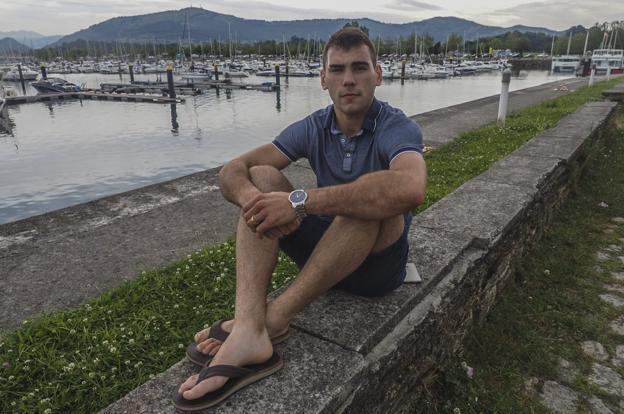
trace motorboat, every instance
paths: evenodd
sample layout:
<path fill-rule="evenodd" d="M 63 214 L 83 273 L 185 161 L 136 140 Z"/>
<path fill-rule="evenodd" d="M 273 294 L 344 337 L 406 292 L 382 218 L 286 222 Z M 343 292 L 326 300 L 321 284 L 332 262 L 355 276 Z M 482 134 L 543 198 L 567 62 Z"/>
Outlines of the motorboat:
<path fill-rule="evenodd" d="M 551 72 L 555 73 L 558 72 L 569 72 L 573 73 L 576 72 L 580 65 L 581 59 L 581 55 L 563 55 L 559 56 L 553 56 L 551 66 Z"/>
<path fill-rule="evenodd" d="M 26 66 L 21 66 L 22 77 L 26 81 L 32 81 L 37 79 L 39 73 L 31 69 Z M 9 71 L 4 74 L 3 81 L 20 81 L 19 69 L 16 66 L 9 69 Z"/>
<path fill-rule="evenodd" d="M 227 70 L 227 69 L 223 71 L 223 74 L 225 78 L 244 78 L 249 77 L 249 73 L 238 70 Z"/>
<path fill-rule="evenodd" d="M 50 77 L 36 82 L 32 82 L 31 84 L 38 92 L 43 93 L 53 93 L 74 92 L 78 92 L 81 90 L 80 86 L 76 85 L 61 78 Z"/>
<path fill-rule="evenodd" d="M 619 74 L 624 73 L 624 49 L 598 49 L 593 51 L 592 56 L 592 65 L 596 65 L 596 74 L 606 74 L 609 67 L 611 69 L 610 74 Z"/>

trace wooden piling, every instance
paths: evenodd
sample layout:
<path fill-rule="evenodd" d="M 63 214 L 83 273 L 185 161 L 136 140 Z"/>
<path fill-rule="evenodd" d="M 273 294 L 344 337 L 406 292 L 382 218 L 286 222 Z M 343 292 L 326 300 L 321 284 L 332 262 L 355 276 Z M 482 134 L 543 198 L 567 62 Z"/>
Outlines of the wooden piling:
<path fill-rule="evenodd" d="M 22 88 L 24 94 L 26 94 L 25 84 L 23 74 L 22 69 L 20 64 L 17 65 L 20 81 Z"/>
<path fill-rule="evenodd" d="M 177 97 L 176 96 L 173 79 L 173 67 L 170 65 L 168 65 L 166 70 L 167 74 L 167 78 L 169 95 L 170 98 L 174 99 Z"/>

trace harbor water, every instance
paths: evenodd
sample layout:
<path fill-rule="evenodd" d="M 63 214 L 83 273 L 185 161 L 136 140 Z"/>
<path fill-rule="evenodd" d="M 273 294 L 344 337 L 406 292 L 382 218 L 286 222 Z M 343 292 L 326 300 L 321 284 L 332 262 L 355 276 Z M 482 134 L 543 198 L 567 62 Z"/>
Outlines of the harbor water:
<path fill-rule="evenodd" d="M 0 129 L 0 223 L 5 223 L 182 176 L 221 165 L 228 160 L 254 147 L 269 142 L 287 125 L 331 103 L 327 93 L 321 90 L 318 78 L 283 78 L 280 93 L 248 90 L 218 91 L 211 89 L 198 96 L 185 96 L 185 102 L 175 105 L 151 103 L 92 101 L 78 101 L 44 102 L 7 107 L 11 127 L 9 131 Z M 500 73 L 486 73 L 481 75 L 435 80 L 386 81 L 376 90 L 378 98 L 400 108 L 409 116 L 499 93 L 501 84 Z M 510 90 L 518 90 L 562 78 L 538 71 L 519 72 L 512 78 Z M 129 82 L 128 75 L 69 74 L 60 76 L 71 82 L 97 88 L 101 82 Z M 242 82 L 259 83 L 275 79 L 249 77 Z M 155 75 L 136 75 L 135 80 L 156 79 Z M 22 93 L 20 83 L 10 83 L 18 94 Z M 27 85 L 26 94 L 36 94 L 35 90 Z"/>

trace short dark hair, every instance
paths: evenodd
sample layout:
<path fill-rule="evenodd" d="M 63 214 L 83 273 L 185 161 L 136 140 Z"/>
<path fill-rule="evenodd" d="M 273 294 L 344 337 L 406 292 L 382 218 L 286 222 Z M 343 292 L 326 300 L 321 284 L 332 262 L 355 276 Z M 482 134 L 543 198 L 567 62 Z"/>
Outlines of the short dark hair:
<path fill-rule="evenodd" d="M 365 32 L 363 32 L 360 28 L 352 27 L 347 27 L 338 31 L 331 35 L 324 48 L 322 57 L 323 61 L 323 67 L 326 67 L 327 63 L 327 56 L 329 49 L 333 47 L 347 50 L 364 45 L 368 47 L 373 66 L 376 66 L 377 62 L 376 50 L 373 44 Z"/>

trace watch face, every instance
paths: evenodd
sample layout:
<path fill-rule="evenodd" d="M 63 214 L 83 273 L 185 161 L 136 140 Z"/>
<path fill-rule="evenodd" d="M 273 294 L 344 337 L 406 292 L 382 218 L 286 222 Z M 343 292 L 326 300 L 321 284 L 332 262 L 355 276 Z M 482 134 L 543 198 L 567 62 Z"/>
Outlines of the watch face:
<path fill-rule="evenodd" d="M 299 203 L 305 201 L 306 197 L 306 194 L 304 190 L 296 190 L 291 193 L 289 198 L 292 203 Z"/>

